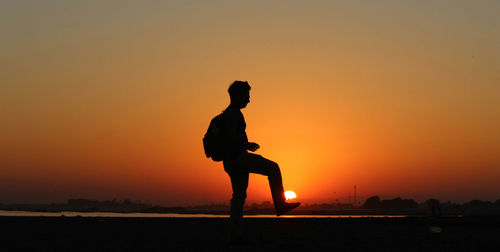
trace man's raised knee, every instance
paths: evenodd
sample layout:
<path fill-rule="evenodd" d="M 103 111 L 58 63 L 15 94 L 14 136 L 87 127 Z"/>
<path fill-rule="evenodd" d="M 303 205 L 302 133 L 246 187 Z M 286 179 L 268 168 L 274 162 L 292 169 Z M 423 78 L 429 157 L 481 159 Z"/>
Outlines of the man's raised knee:
<path fill-rule="evenodd" d="M 279 166 L 276 162 L 272 162 L 272 163 L 269 169 L 270 173 L 270 175 L 275 175 L 280 174 L 280 170 Z"/>

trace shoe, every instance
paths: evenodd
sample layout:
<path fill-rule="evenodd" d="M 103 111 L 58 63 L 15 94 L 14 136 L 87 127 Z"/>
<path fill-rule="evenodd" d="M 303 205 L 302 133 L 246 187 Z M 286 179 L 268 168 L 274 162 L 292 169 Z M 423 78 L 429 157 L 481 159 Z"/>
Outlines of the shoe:
<path fill-rule="evenodd" d="M 300 207 L 300 202 L 294 203 L 290 203 L 284 202 L 277 210 L 277 216 L 283 215 L 284 214 L 289 211 L 298 207 L 299 205 Z"/>

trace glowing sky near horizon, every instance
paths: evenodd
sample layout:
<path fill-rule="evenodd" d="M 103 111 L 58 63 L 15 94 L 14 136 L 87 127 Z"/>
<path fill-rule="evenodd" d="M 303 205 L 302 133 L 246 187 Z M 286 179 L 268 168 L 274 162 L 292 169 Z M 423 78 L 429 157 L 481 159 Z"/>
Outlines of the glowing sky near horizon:
<path fill-rule="evenodd" d="M 59 202 L 71 198 L 114 199 L 131 198 L 169 205 L 227 203 L 231 194 L 230 181 L 220 165 L 205 158 L 201 141 L 210 120 L 228 105 L 227 87 L 234 80 L 247 80 L 252 87 L 250 103 L 244 111 L 249 138 L 262 146 L 258 153 L 280 164 L 286 189 L 294 190 L 303 202 L 333 202 L 338 198 L 345 201 L 356 183 L 359 197 L 378 195 L 383 198 L 400 197 L 424 200 L 430 197 L 458 201 L 476 199 L 497 200 L 500 196 L 500 81 L 500 1 L 471 1 L 158 1 L 6 1 L 0 2 L 0 203 L 29 202 Z M 266 178 L 254 174 L 250 179 L 247 199 L 251 201 L 271 200 Z"/>

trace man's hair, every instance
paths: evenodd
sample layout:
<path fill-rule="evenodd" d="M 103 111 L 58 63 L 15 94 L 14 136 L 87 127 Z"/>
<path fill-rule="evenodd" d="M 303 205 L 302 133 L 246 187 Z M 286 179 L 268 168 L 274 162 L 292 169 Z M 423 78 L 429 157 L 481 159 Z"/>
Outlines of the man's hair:
<path fill-rule="evenodd" d="M 250 91 L 251 88 L 247 81 L 239 81 L 237 80 L 233 82 L 228 89 L 228 90 L 230 97 L 233 97 L 245 94 Z"/>

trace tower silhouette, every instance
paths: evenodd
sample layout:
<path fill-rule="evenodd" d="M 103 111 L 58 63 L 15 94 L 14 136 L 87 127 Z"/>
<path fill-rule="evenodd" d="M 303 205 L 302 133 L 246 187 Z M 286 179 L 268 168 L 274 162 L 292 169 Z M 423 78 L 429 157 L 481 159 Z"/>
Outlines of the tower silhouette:
<path fill-rule="evenodd" d="M 356 185 L 354 185 L 354 204 L 352 205 L 356 205 L 357 204 L 356 189 Z"/>

